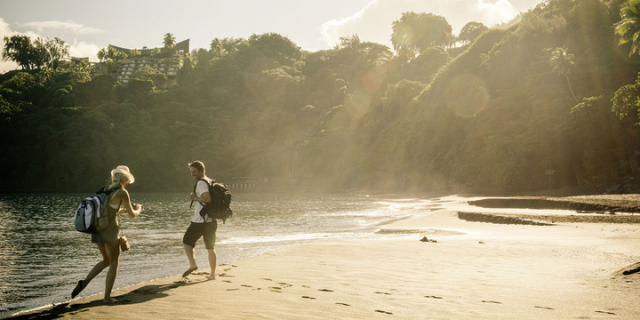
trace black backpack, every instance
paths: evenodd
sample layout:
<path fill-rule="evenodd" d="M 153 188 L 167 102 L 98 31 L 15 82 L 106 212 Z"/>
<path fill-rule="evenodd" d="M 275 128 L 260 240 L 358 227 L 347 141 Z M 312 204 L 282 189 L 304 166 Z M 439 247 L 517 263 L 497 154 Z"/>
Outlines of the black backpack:
<path fill-rule="evenodd" d="M 230 204 L 232 196 L 227 185 L 223 183 L 217 183 L 214 179 L 210 182 L 205 179 L 199 179 L 194 187 L 194 193 L 199 181 L 204 181 L 207 183 L 209 192 L 211 199 L 210 203 L 203 204 L 200 214 L 206 221 L 206 215 L 214 219 L 221 219 L 225 224 L 227 219 L 233 217 L 233 211 L 230 207 Z"/>

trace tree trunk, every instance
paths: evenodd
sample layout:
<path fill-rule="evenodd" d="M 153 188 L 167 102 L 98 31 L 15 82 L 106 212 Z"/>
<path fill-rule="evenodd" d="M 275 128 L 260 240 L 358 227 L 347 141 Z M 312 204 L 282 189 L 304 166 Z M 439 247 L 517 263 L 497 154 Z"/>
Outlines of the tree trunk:
<path fill-rule="evenodd" d="M 573 97 L 577 104 L 579 103 L 576 97 L 575 96 L 570 83 L 568 76 L 568 74 L 565 74 L 569 87 L 570 90 Z"/>

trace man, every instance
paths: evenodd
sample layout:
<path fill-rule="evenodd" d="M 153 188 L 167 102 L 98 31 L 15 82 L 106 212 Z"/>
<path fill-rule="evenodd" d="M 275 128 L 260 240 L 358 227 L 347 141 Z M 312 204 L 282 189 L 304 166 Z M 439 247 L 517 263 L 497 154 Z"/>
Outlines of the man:
<path fill-rule="evenodd" d="M 205 175 L 205 165 L 200 161 L 193 161 L 189 166 L 191 176 L 197 181 L 195 191 L 190 196 L 191 201 L 196 201 L 195 210 L 191 223 L 184 235 L 183 242 L 185 251 L 190 264 L 189 269 L 183 273 L 183 277 L 187 276 L 198 269 L 195 259 L 195 243 L 200 237 L 204 237 L 205 246 L 208 252 L 209 263 L 211 270 L 209 280 L 215 280 L 215 273 L 217 261 L 217 254 L 214 249 L 217 226 L 217 220 L 206 216 L 206 220 L 200 214 L 203 204 L 211 202 L 211 198 L 208 188 L 208 184 L 212 180 Z"/>

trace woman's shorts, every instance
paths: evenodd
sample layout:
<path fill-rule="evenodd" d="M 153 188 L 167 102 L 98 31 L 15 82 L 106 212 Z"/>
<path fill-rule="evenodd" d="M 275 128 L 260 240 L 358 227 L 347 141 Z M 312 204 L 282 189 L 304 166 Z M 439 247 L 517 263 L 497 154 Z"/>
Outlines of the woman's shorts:
<path fill-rule="evenodd" d="M 215 219 L 213 222 L 207 223 L 196 223 L 192 222 L 185 233 L 183 239 L 183 243 L 192 247 L 195 247 L 196 242 L 200 237 L 204 237 L 205 247 L 208 249 L 214 249 L 216 238 L 217 222 Z"/>
<path fill-rule="evenodd" d="M 92 234 L 91 237 L 91 241 L 92 243 L 103 244 L 108 243 L 112 241 L 114 241 L 118 239 L 119 232 L 119 228 L 117 223 L 113 223 L 113 221 L 112 221 L 109 226 L 105 229 L 96 234 Z"/>

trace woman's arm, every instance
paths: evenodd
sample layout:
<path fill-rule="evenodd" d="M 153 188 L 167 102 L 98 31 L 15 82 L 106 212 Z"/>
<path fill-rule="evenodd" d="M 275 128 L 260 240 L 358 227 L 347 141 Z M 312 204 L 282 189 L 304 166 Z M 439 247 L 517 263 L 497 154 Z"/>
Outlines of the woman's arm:
<path fill-rule="evenodd" d="M 121 190 L 125 192 L 121 195 L 121 199 L 123 203 L 124 207 L 124 209 L 128 214 L 130 218 L 133 218 L 139 215 L 141 211 L 141 206 L 136 204 L 136 208 L 134 209 L 131 203 L 129 193 L 125 190 Z"/>

